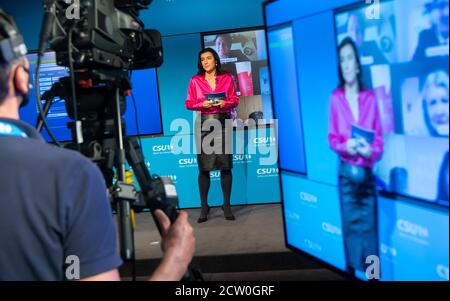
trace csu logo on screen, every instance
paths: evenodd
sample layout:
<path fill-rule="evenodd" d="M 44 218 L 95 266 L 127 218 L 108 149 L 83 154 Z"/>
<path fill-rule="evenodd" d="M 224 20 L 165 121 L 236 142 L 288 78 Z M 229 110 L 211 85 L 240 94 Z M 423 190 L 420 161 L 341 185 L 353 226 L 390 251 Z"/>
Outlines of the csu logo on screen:
<path fill-rule="evenodd" d="M 233 155 L 233 161 L 239 162 L 244 161 L 248 161 L 252 159 L 252 156 L 250 155 Z"/>
<path fill-rule="evenodd" d="M 312 194 L 311 194 L 304 192 L 300 192 L 300 199 L 303 201 L 308 202 L 306 203 L 317 204 L 318 202 L 318 197 Z"/>
<path fill-rule="evenodd" d="M 262 137 L 258 138 L 254 138 L 253 140 L 253 143 L 257 145 L 263 145 L 272 144 L 276 142 L 276 138 L 272 137 Z"/>
<path fill-rule="evenodd" d="M 418 237 L 424 238 L 428 238 L 429 236 L 429 230 L 425 227 L 422 226 L 403 219 L 399 219 L 397 222 L 397 228 L 400 232 Z"/>
<path fill-rule="evenodd" d="M 286 215 L 286 219 L 287 219 L 293 222 L 299 222 L 301 219 L 300 215 L 296 212 L 288 210 L 287 210 L 285 214 Z"/>
<path fill-rule="evenodd" d="M 322 250 L 322 246 L 319 244 L 315 242 L 308 239 L 305 239 L 304 242 L 305 246 L 309 249 L 313 251 L 316 251 L 321 252 Z"/>
<path fill-rule="evenodd" d="M 323 222 L 322 225 L 322 229 L 324 232 L 332 234 L 337 236 L 341 236 L 342 234 L 342 230 L 336 226 L 333 225 L 327 222 Z"/>
<path fill-rule="evenodd" d="M 449 279 L 449 270 L 448 266 L 442 265 L 443 264 L 438 264 L 436 267 L 436 272 L 439 278 L 443 279 L 448 281 Z"/>
<path fill-rule="evenodd" d="M 154 152 L 169 152 L 173 151 L 174 147 L 171 145 L 155 145 L 155 147 L 154 145 L 152 149 L 153 151 Z"/>
<path fill-rule="evenodd" d="M 195 158 L 192 158 L 188 159 L 180 159 L 178 162 L 180 166 L 189 165 L 197 164 L 197 159 Z"/>
<path fill-rule="evenodd" d="M 382 254 L 388 255 L 392 257 L 396 257 L 398 254 L 397 249 L 394 247 L 392 247 L 383 243 L 380 246 L 380 250 Z"/>
<path fill-rule="evenodd" d="M 260 175 L 275 175 L 279 173 L 279 169 L 277 168 L 259 168 L 261 169 L 257 169 L 257 174 Z"/>

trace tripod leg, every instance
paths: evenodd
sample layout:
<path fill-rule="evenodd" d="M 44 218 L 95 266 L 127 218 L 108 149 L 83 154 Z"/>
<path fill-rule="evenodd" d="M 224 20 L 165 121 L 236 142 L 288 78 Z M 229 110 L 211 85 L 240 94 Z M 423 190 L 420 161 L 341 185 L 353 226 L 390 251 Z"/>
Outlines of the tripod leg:
<path fill-rule="evenodd" d="M 135 258 L 134 235 L 132 224 L 131 209 L 130 199 L 118 198 L 118 202 L 117 207 L 118 211 L 120 240 L 121 254 L 124 261 L 133 261 L 134 263 Z M 125 159 L 124 138 L 124 134 L 122 126 L 121 111 L 121 97 L 120 90 L 117 86 L 114 90 L 115 108 L 114 112 L 115 114 L 114 123 L 115 127 L 116 157 L 115 165 L 118 173 L 118 181 L 117 186 L 119 186 L 126 181 L 125 174 Z M 118 189 L 120 193 L 120 187 Z"/>

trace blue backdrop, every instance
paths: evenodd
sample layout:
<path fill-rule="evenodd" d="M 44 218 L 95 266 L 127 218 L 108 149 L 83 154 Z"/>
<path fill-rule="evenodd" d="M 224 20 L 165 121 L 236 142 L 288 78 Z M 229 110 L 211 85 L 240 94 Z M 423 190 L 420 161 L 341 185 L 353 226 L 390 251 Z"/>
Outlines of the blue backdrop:
<path fill-rule="evenodd" d="M 265 203 L 279 202 L 280 198 L 277 161 L 270 164 L 260 160 L 270 158 L 269 154 L 277 156 L 275 135 L 272 129 L 240 131 L 234 132 L 233 179 L 233 185 L 231 201 L 232 205 L 239 205 Z M 179 195 L 181 208 L 191 208 L 200 206 L 200 196 L 197 183 L 198 173 L 197 155 L 192 152 L 195 145 L 194 136 L 190 134 L 181 137 L 191 146 L 186 149 L 191 151 L 186 154 L 176 154 L 182 151 L 178 142 L 171 137 L 163 137 L 143 140 L 144 155 L 147 160 L 147 165 L 152 174 L 169 177 L 174 181 Z M 211 176 L 212 183 L 208 203 L 212 206 L 222 206 L 223 198 L 220 183 L 220 171 L 212 171 Z"/>
<path fill-rule="evenodd" d="M 380 197 L 379 204 L 379 235 L 382 276 L 384 280 L 419 281 L 424 279 L 433 281 L 444 280 L 448 281 L 449 277 L 448 265 L 449 245 L 448 209 L 431 207 L 409 201 L 395 201 Z"/>

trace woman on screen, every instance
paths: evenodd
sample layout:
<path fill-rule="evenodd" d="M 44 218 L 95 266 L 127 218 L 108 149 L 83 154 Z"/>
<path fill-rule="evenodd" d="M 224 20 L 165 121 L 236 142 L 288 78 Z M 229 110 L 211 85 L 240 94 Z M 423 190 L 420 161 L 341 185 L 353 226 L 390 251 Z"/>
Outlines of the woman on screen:
<path fill-rule="evenodd" d="M 413 61 L 423 60 L 431 56 L 430 55 L 429 50 L 439 46 L 448 48 L 449 40 L 449 0 L 432 0 L 429 2 L 424 4 L 424 10 L 425 14 L 429 14 L 431 18 L 431 27 L 420 32 L 418 39 L 418 44 L 413 57 Z M 446 55 L 448 56 L 448 49 L 446 53 L 444 51 L 438 52 L 438 55 Z"/>
<path fill-rule="evenodd" d="M 430 135 L 437 137 L 448 137 L 449 135 L 449 76 L 445 71 L 440 70 L 428 74 L 425 80 L 422 93 L 424 113 L 424 120 Z"/>
<path fill-rule="evenodd" d="M 210 171 L 217 170 L 221 170 L 221 183 L 224 199 L 223 209 L 226 220 L 235 220 L 230 207 L 230 203 L 232 183 L 232 139 L 232 129 L 231 110 L 237 107 L 239 102 L 234 82 L 231 75 L 222 71 L 219 57 L 216 51 L 210 48 L 207 48 L 199 52 L 198 59 L 198 73 L 191 79 L 188 90 L 187 100 L 185 102 L 187 109 L 201 112 L 196 121 L 195 130 L 199 168 L 200 172 L 198 181 L 201 199 L 201 213 L 197 223 L 207 222 L 209 209 L 207 200 L 210 186 Z M 218 131 L 217 126 L 221 129 Z"/>
<path fill-rule="evenodd" d="M 339 156 L 340 160 L 339 175 L 339 186 L 345 250 L 348 271 L 352 273 L 356 271 L 365 271 L 365 263 L 367 256 L 378 255 L 377 230 L 377 199 L 375 181 L 375 177 L 372 170 L 376 162 L 381 158 L 383 151 L 382 127 L 376 99 L 371 91 L 363 87 L 361 66 L 355 43 L 349 38 L 345 38 L 338 48 L 339 60 L 339 87 L 332 93 L 329 120 L 329 134 L 328 138 L 330 146 Z"/>

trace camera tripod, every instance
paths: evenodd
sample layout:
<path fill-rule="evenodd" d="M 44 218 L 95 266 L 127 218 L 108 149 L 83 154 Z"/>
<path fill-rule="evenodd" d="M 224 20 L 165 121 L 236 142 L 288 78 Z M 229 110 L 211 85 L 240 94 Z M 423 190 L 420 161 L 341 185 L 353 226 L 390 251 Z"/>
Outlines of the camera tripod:
<path fill-rule="evenodd" d="M 56 97 L 66 100 L 66 106 L 69 117 L 73 118 L 75 105 L 82 123 L 80 128 L 78 121 L 70 123 L 74 143 L 67 147 L 78 150 L 84 155 L 92 160 L 101 170 L 110 193 L 112 204 L 117 213 L 121 256 L 125 263 L 133 263 L 133 279 L 135 279 L 134 265 L 135 261 L 134 234 L 132 215 L 132 210 L 139 212 L 150 210 L 158 230 L 162 233 L 161 228 L 154 214 L 155 210 L 160 209 L 167 215 L 172 223 L 177 219 L 178 198 L 175 187 L 169 178 L 151 175 L 146 165 L 141 147 L 135 138 L 126 137 L 122 114 L 126 108 L 124 96 L 131 88 L 128 72 L 124 71 L 93 71 L 76 73 L 77 97 L 75 101 L 70 93 L 72 80 L 70 77 L 61 78 L 42 98 L 46 101 L 44 108 L 45 115 L 50 108 L 52 100 Z M 182 280 L 188 281 L 202 281 L 203 277 L 200 271 L 190 266 Z M 134 185 L 126 183 L 126 161 L 132 169 L 141 189 L 138 194 Z M 38 131 L 42 126 L 42 120 L 38 120 Z M 117 173 L 117 180 L 114 182 L 114 168 Z"/>

